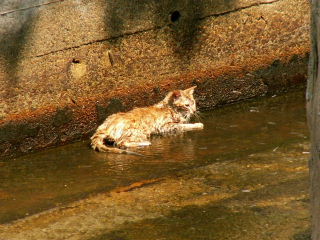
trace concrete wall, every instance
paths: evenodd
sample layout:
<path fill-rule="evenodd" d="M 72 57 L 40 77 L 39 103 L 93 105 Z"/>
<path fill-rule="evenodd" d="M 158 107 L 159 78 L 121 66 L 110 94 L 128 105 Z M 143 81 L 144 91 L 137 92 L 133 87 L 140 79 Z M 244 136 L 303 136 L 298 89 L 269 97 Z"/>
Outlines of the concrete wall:
<path fill-rule="evenodd" d="M 115 0 L 5 0 L 0 2 L 0 156 L 4 157 L 68 142 L 89 136 L 95 127 L 108 115 L 116 111 L 129 109 L 135 106 L 148 105 L 162 98 L 166 92 L 172 89 L 197 85 L 197 99 L 202 109 L 209 109 L 217 105 L 257 96 L 278 90 L 282 90 L 305 81 L 309 48 L 309 0 Z"/>

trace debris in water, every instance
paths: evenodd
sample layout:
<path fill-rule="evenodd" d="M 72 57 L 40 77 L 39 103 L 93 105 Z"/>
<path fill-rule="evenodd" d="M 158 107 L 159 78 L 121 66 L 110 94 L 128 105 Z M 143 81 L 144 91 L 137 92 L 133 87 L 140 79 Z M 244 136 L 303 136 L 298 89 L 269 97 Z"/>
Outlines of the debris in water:
<path fill-rule="evenodd" d="M 138 182 L 136 182 L 128 186 L 118 188 L 113 191 L 113 192 L 118 193 L 131 191 L 137 188 L 140 188 L 146 185 L 150 185 L 151 184 L 160 182 L 164 180 L 164 178 L 157 178 L 155 179 L 145 180 Z"/>
<path fill-rule="evenodd" d="M 245 190 L 241 190 L 243 191 L 241 192 L 248 193 L 252 191 L 248 189 L 244 189 Z"/>
<path fill-rule="evenodd" d="M 277 151 L 279 147 L 278 145 L 277 147 L 273 149 L 273 152 Z"/>

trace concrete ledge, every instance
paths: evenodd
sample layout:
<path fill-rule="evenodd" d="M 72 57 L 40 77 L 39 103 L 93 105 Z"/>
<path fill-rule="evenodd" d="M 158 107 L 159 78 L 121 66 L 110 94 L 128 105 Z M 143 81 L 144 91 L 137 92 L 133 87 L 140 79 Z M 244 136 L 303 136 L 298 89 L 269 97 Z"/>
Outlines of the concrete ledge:
<path fill-rule="evenodd" d="M 37 5 L 32 5 L 32 1 L 26 1 L 25 6 L 20 6 L 17 1 L 5 1 L 6 7 L 0 16 L 0 156 L 4 157 L 73 141 L 89 135 L 92 131 L 108 114 L 120 110 L 126 110 L 136 106 L 149 105 L 161 99 L 167 91 L 177 88 L 184 88 L 194 84 L 198 85 L 197 96 L 200 108 L 209 109 L 217 105 L 241 100 L 288 88 L 304 82 L 306 78 L 309 47 L 309 0 L 241 1 L 212 1 L 208 0 L 196 1 L 187 0 L 175 1 L 96 1 L 42 1 Z"/>

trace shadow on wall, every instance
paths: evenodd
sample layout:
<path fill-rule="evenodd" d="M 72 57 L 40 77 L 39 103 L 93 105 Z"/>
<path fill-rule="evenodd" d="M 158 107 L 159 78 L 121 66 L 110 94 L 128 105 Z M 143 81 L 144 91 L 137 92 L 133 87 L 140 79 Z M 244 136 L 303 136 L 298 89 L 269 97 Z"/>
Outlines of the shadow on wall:
<path fill-rule="evenodd" d="M 31 31 L 31 27 L 35 16 L 35 12 L 37 9 L 34 8 L 26 10 L 7 13 L 0 13 L 0 23 L 1 27 L 0 32 L 0 59 L 3 59 L 5 65 L 4 76 L 5 81 L 4 88 L 4 92 L 0 93 L 0 97 L 5 99 L 13 97 L 17 95 L 16 89 L 18 85 L 18 77 L 17 75 L 19 60 L 25 44 Z M 23 1 L 17 6 L 15 6 L 15 9 L 20 9 L 25 7 Z"/>
<path fill-rule="evenodd" d="M 123 35 L 127 27 L 127 19 L 131 20 L 131 23 L 139 25 L 146 14 L 149 16 L 149 20 L 153 22 L 153 26 L 160 27 L 166 31 L 166 39 L 168 46 L 171 46 L 173 51 L 176 55 L 177 63 L 183 69 L 188 66 L 196 53 L 195 48 L 197 44 L 201 29 L 200 20 L 208 6 L 214 6 L 218 4 L 213 0 L 181 0 L 177 1 L 165 0 L 160 1 L 158 0 L 117 0 L 117 1 L 107 1 L 106 17 L 105 22 L 108 30 L 111 36 L 115 37 Z M 37 15 L 38 8 L 31 8 L 26 10 L 7 13 L 0 13 L 0 57 L 5 63 L 5 84 L 0 93 L 1 98 L 8 98 L 16 96 L 18 94 L 15 89 L 18 87 L 18 66 L 22 51 L 29 36 L 32 32 L 33 23 Z M 21 9 L 25 7 L 25 1 L 16 1 L 14 9 Z M 232 6 L 236 0 L 221 0 L 221 4 L 228 6 Z M 133 29 L 140 29 L 138 27 Z"/>
<path fill-rule="evenodd" d="M 121 0 L 108 4 L 108 9 L 106 13 L 106 27 L 113 36 L 121 36 L 126 30 L 126 18 L 137 22 L 141 21 L 143 14 L 147 14 L 146 11 L 154 10 L 152 20 L 155 27 L 166 27 L 168 38 L 166 39 L 170 47 L 171 45 L 177 59 L 177 63 L 182 67 L 186 67 L 194 57 L 196 52 L 194 48 L 199 40 L 198 35 L 199 37 L 201 29 L 200 22 L 201 18 L 205 15 L 205 11 L 208 6 L 214 6 L 218 4 L 213 0 L 185 0 L 175 1 L 165 0 L 163 1 L 155 0 L 151 2 L 147 0 L 140 1 L 136 0 L 129 1 L 125 0 Z M 230 7 L 234 5 L 235 0 L 222 0 L 221 4 Z M 121 3 L 122 8 L 118 9 Z M 153 8 L 149 6 L 153 4 Z"/>
<path fill-rule="evenodd" d="M 169 23 L 168 25 L 169 29 L 168 36 L 169 37 L 168 41 L 170 41 L 177 60 L 181 67 L 189 65 L 195 54 L 194 48 L 198 41 L 198 37 L 200 33 L 200 23 L 199 18 L 203 15 L 204 5 L 204 1 L 194 0 L 184 0 L 182 4 L 175 1 L 167 1 L 167 6 L 157 3 L 157 12 L 163 12 Z M 155 16 L 155 21 L 157 21 L 157 16 Z"/>

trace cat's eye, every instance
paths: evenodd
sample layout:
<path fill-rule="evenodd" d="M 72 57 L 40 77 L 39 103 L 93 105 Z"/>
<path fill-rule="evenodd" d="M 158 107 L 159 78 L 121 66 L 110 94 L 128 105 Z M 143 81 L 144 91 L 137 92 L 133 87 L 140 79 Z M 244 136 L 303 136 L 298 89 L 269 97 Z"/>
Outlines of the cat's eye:
<path fill-rule="evenodd" d="M 185 104 L 186 107 L 189 107 L 191 105 L 189 104 Z"/>

